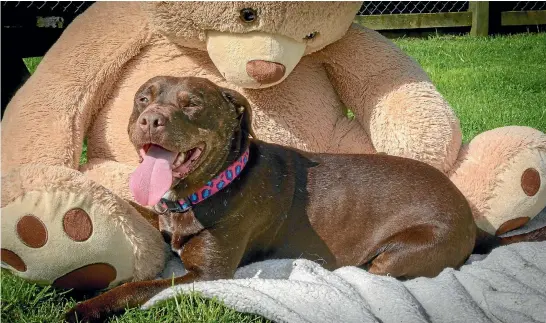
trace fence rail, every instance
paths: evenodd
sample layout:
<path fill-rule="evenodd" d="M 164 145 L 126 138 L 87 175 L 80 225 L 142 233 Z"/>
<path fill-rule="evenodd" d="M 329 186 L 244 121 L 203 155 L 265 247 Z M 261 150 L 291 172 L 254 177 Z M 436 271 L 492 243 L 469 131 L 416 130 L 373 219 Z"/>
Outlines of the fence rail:
<path fill-rule="evenodd" d="M 495 6 L 495 14 L 500 14 L 500 26 L 546 25 L 546 1 L 538 1 L 499 2 L 479 1 L 374 1 L 372 2 L 364 2 L 355 18 L 355 22 L 372 29 L 379 30 L 398 30 L 432 28 L 463 27 L 471 27 L 470 34 L 475 35 L 488 35 L 490 16 L 494 13 L 490 10 L 490 6 Z"/>
<path fill-rule="evenodd" d="M 372 1 L 363 3 L 355 18 L 355 22 L 372 29 L 379 30 L 398 30 L 432 28 L 471 27 L 471 35 L 489 35 L 489 23 L 491 15 L 499 15 L 499 26 L 546 25 L 546 1 L 491 1 Z M 24 11 L 27 15 L 31 12 L 38 16 L 55 16 L 72 15 L 68 20 L 64 19 L 60 24 L 65 25 L 71 22 L 74 16 L 86 10 L 94 2 L 90 1 L 2 1 L 2 9 L 8 9 L 13 12 Z M 38 21 L 47 25 L 59 25 L 58 21 L 48 21 Z M 12 20 L 10 16 L 4 17 L 8 24 Z M 14 25 L 20 21 L 14 21 Z"/>
<path fill-rule="evenodd" d="M 364 2 L 357 15 L 375 15 L 398 14 L 416 14 L 431 13 L 454 12 L 460 12 L 467 11 L 469 6 L 469 1 L 390 1 L 374 1 L 370 2 Z"/>

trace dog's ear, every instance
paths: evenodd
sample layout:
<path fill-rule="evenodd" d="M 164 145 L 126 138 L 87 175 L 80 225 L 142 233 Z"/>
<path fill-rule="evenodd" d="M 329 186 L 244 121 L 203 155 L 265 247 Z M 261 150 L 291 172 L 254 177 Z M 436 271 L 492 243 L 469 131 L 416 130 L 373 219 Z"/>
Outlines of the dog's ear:
<path fill-rule="evenodd" d="M 240 119 L 241 125 L 241 129 L 245 131 L 249 134 L 254 138 L 257 138 L 253 130 L 252 125 L 252 112 L 248 100 L 241 94 L 236 91 L 229 89 L 225 88 L 221 88 L 222 94 L 227 101 L 233 105 Z"/>

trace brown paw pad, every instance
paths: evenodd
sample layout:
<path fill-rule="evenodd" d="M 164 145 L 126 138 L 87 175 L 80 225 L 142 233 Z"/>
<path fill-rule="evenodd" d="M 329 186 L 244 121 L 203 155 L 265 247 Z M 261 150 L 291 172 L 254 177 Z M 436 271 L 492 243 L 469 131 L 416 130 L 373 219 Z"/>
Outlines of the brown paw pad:
<path fill-rule="evenodd" d="M 82 267 L 64 275 L 64 276 L 57 278 L 52 285 L 56 287 L 67 289 L 72 288 L 76 290 L 99 290 L 107 288 L 111 282 L 115 280 L 117 275 L 116 269 L 111 265 L 104 263 L 97 263 Z"/>
<path fill-rule="evenodd" d="M 93 226 L 90 218 L 88 214 L 83 210 L 79 208 L 75 208 L 66 212 L 63 218 L 63 227 L 66 234 L 73 240 L 79 242 L 85 241 L 91 237 L 93 230 Z"/>
<path fill-rule="evenodd" d="M 529 196 L 533 196 L 536 195 L 540 188 L 541 182 L 540 175 L 538 171 L 536 169 L 532 168 L 527 168 L 523 173 L 521 179 L 521 186 L 525 194 Z"/>
<path fill-rule="evenodd" d="M 16 229 L 17 234 L 22 242 L 29 247 L 34 248 L 39 248 L 45 245 L 47 241 L 48 237 L 47 230 L 45 226 L 42 221 L 33 215 L 25 215 L 17 222 Z"/>
<path fill-rule="evenodd" d="M 23 272 L 27 271 L 26 265 L 22 259 L 15 253 L 10 250 L 2 248 L 1 251 L 0 257 L 1 261 L 7 264 L 18 271 Z"/>
<path fill-rule="evenodd" d="M 525 225 L 530 219 L 529 217 L 520 217 L 505 222 L 497 229 L 496 234 L 498 236 L 521 227 Z"/>

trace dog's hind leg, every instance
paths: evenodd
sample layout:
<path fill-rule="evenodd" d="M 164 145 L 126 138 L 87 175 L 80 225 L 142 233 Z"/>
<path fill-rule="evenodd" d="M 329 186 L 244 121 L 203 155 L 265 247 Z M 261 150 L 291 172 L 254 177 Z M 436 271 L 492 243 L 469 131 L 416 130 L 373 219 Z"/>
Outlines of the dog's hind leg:
<path fill-rule="evenodd" d="M 406 279 L 423 276 L 426 277 L 433 277 L 437 275 L 446 267 L 457 267 L 463 264 L 465 260 L 471 252 L 473 247 L 473 241 L 462 241 L 459 243 L 443 238 L 438 237 L 436 226 L 424 224 L 412 227 L 389 237 L 382 245 L 379 249 L 377 256 L 367 263 L 368 271 L 374 274 L 392 276 L 401 279 Z"/>

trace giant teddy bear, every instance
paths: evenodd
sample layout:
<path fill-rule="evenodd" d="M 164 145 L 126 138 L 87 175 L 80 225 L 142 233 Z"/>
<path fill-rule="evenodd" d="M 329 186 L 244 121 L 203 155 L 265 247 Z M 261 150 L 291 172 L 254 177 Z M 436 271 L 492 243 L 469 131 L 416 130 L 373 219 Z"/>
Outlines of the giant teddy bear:
<path fill-rule="evenodd" d="M 149 3 L 101 2 L 95 4 L 73 22 L 46 55 L 35 73 L 16 94 L 8 106 L 2 126 L 2 263 L 18 275 L 32 281 L 82 289 L 102 289 L 127 281 L 153 278 L 163 268 L 166 254 L 161 234 L 148 222 L 155 219 L 139 216 L 145 211 L 134 203 L 128 189 L 128 177 L 139 161 L 126 130 L 135 92 L 147 79 L 159 75 L 206 77 L 222 86 L 235 89 L 247 97 L 254 111 L 254 127 L 259 139 L 316 152 L 353 153 L 385 153 L 418 159 L 436 167 L 450 176 L 471 203 L 477 223 L 486 231 L 499 234 L 522 225 L 546 207 L 546 135 L 536 130 L 524 127 L 506 127 L 483 133 L 463 147 L 458 119 L 418 64 L 378 33 L 351 23 L 360 6 L 359 2 L 158 2 Z M 79 165 L 84 137 L 88 143 L 88 164 Z M 354 113 L 354 119 L 345 117 L 348 108 Z"/>

